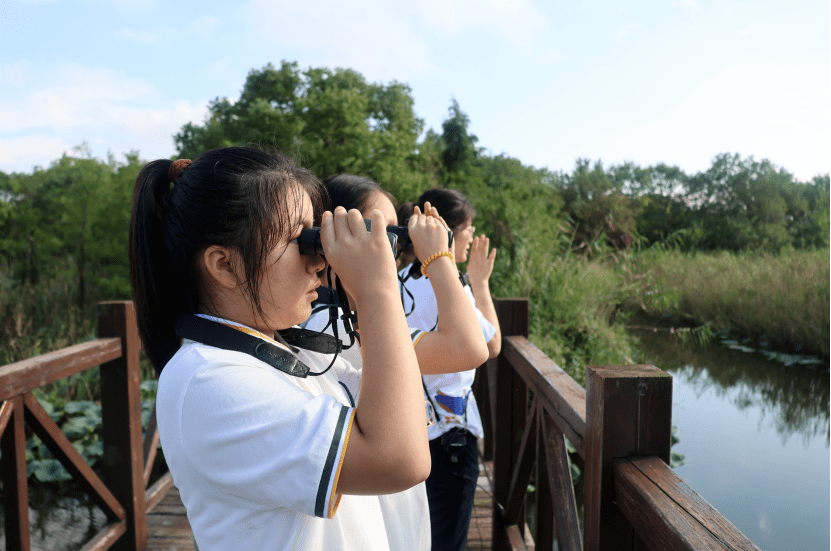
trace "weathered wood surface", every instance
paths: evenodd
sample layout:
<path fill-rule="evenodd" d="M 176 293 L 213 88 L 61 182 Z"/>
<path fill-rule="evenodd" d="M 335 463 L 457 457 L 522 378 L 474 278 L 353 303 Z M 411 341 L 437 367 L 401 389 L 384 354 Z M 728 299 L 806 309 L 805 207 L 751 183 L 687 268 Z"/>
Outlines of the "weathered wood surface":
<path fill-rule="evenodd" d="M 616 498 L 629 521 L 650 549 L 673 551 L 713 550 L 724 551 L 760 551 L 757 547 L 731 523 L 681 479 L 658 457 L 616 459 L 613 463 Z"/>
<path fill-rule="evenodd" d="M 587 371 L 587 432 L 585 467 L 585 533 L 584 550 L 589 551 L 632 551 L 646 548 L 614 499 L 614 489 L 612 463 L 613 459 L 635 455 L 654 455 L 668 462 L 671 442 L 671 422 L 672 376 L 652 366 L 635 365 L 631 366 L 588 366 Z"/>
<path fill-rule="evenodd" d="M 22 396 L 17 396 L 8 400 L 3 404 L 0 417 L 8 419 L 6 429 L 0 438 L 0 449 L 3 457 L 2 468 L 5 535 L 7 549 L 30 550 L 30 532 L 27 513 L 28 509 L 27 471 L 25 455 L 24 404 Z"/>
<path fill-rule="evenodd" d="M 121 341 L 117 338 L 100 338 L 95 340 L 76 345 L 0 367 L 0 400 L 5 400 L 11 397 L 29 392 L 44 385 L 86 370 L 121 356 Z"/>
<path fill-rule="evenodd" d="M 526 336 L 506 336 L 503 340 L 502 352 L 510 364 L 524 381 L 561 430 L 572 443 L 581 456 L 585 458 L 586 404 L 586 391 L 553 361 L 527 339 Z"/>
<path fill-rule="evenodd" d="M 140 342 L 134 305 L 129 301 L 103 302 L 98 304 L 98 335 L 102 337 L 118 337 L 121 342 L 122 354 L 117 358 L 100 365 L 103 455 L 102 459 L 108 485 L 126 511 L 126 533 L 113 547 L 114 551 L 134 551 L 146 548 L 147 532 L 144 470 L 142 447 L 141 404 L 140 392 L 141 374 L 139 360 Z"/>
<path fill-rule="evenodd" d="M 147 551 L 193 551 L 193 537 L 191 528 L 186 515 L 186 511 L 181 499 L 178 489 L 174 486 L 148 515 L 147 520 L 148 535 L 147 546 Z"/>
<path fill-rule="evenodd" d="M 186 511 L 177 488 L 174 485 L 148 514 L 148 534 L 147 547 L 148 551 L 193 551 L 192 531 L 186 516 Z M 492 534 L 492 488 L 490 482 L 493 466 L 491 461 L 483 462 L 480 455 L 480 474 L 474 501 L 474 508 L 468 534 L 468 550 L 490 550 Z M 524 544 L 526 551 L 534 551 L 535 547 L 526 530 Z M 480 440 L 480 452 L 482 446 Z"/>

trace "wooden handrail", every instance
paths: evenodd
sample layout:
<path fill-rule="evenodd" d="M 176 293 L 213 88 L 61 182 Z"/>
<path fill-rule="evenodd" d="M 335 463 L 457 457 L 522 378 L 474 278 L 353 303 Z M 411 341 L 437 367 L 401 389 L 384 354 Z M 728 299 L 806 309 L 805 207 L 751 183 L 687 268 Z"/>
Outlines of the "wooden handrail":
<path fill-rule="evenodd" d="M 142 443 L 139 352 L 140 346 L 133 304 L 129 301 L 98 303 L 98 339 L 0 367 L 0 446 L 2 450 L 2 472 L 6 550 L 11 551 L 30 551 L 30 538 L 24 422 L 45 442 L 52 453 L 104 511 L 109 523 L 83 547 L 83 551 L 101 551 L 112 548 L 128 551 L 146 550 L 148 502 L 155 505 L 173 484 L 169 472 L 150 489 L 146 489 L 151 467 L 145 463 L 153 461 L 159 436 L 154 422 Z M 96 366 L 100 367 L 104 480 L 99 478 L 31 393 L 35 389 Z"/>
<path fill-rule="evenodd" d="M 120 357 L 122 353 L 121 340 L 117 338 L 100 338 L 95 340 L 79 344 L 0 367 L 0 401 L 29 392 L 33 390 Z"/>
<path fill-rule="evenodd" d="M 561 550 L 601 551 L 647 549 L 711 549 L 758 551 L 757 547 L 668 468 L 671 436 L 672 376 L 652 366 L 588 366 L 585 390 L 528 340 L 528 302 L 524 299 L 494 299 L 503 339 L 501 355 L 478 370 L 474 390 L 486 430 L 484 457 L 493 459 L 494 486 L 493 551 L 526 549 L 523 540 L 526 488 L 536 468 L 536 549 L 553 549 L 555 538 Z M 583 460 L 585 537 L 581 536 L 565 438 L 569 440 Z"/>

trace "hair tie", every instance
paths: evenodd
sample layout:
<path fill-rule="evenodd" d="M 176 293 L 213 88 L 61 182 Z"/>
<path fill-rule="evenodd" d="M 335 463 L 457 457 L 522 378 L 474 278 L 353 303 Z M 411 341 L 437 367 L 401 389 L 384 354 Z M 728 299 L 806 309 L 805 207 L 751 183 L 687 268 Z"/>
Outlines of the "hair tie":
<path fill-rule="evenodd" d="M 189 159 L 180 159 L 173 162 L 170 166 L 168 172 L 168 176 L 170 181 L 175 183 L 176 180 L 185 168 L 193 162 Z"/>

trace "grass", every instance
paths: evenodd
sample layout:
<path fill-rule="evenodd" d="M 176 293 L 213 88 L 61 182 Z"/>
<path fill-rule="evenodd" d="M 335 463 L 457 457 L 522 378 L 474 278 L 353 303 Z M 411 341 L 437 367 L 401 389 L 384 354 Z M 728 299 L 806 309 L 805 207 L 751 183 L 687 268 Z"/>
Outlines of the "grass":
<path fill-rule="evenodd" d="M 676 251 L 645 251 L 634 255 L 620 268 L 624 301 L 631 308 L 639 309 L 652 316 L 676 315 L 686 318 L 693 324 L 709 324 L 714 331 L 727 330 L 754 339 L 775 349 L 829 357 L 829 249 L 813 251 L 790 251 L 777 255 L 760 254 L 706 253 L 683 254 Z"/>

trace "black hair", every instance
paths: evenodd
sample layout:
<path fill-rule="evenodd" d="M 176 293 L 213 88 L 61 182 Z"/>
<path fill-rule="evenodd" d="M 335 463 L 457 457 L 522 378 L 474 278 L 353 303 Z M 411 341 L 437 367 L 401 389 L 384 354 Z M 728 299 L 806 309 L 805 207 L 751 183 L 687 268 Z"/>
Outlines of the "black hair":
<path fill-rule="evenodd" d="M 415 203 L 408 201 L 399 206 L 396 211 L 398 224 L 400 226 L 406 226 L 407 219 L 411 218 L 414 212 Z"/>
<path fill-rule="evenodd" d="M 433 207 L 437 209 L 439 214 L 447 223 L 450 228 L 455 231 L 465 224 L 465 223 L 474 219 L 476 215 L 476 211 L 468 199 L 459 191 L 447 188 L 435 188 L 425 191 L 419 198 L 417 204 L 422 212 L 424 211 L 424 206 L 426 202 L 430 202 Z"/>
<path fill-rule="evenodd" d="M 252 147 L 229 147 L 205 152 L 182 170 L 181 163 L 171 171 L 171 160 L 154 160 L 143 167 L 136 181 L 129 232 L 130 277 L 140 336 L 146 352 L 156 371 L 160 372 L 181 345 L 173 330 L 177 317 L 185 313 L 198 313 L 200 306 L 210 311 L 211 306 L 201 262 L 201 253 L 211 245 L 228 247 L 239 253 L 244 275 L 242 284 L 256 314 L 264 315 L 259 299 L 259 286 L 267 255 L 279 244 L 288 242 L 300 219 L 302 191 L 308 192 L 316 222 L 328 206 L 325 191 L 312 173 L 299 167 L 292 159 L 278 152 L 268 152 Z"/>
<path fill-rule="evenodd" d="M 390 199 L 393 205 L 397 204 L 395 197 L 375 182 L 365 177 L 347 174 L 340 174 L 327 177 L 322 183 L 329 195 L 331 208 L 342 206 L 347 210 L 356 209 L 363 213 L 372 192 L 380 192 Z"/>

